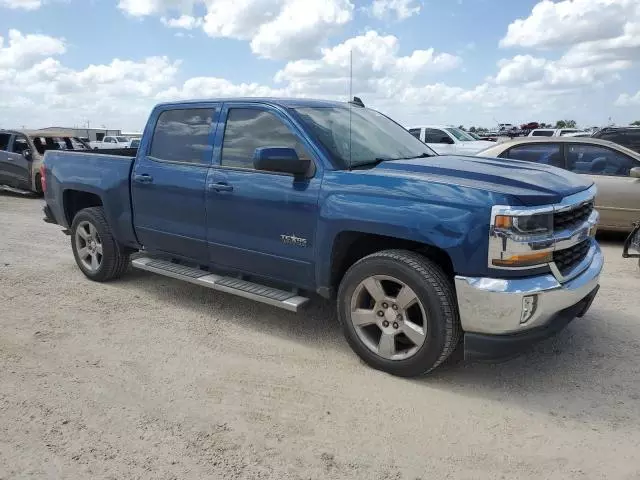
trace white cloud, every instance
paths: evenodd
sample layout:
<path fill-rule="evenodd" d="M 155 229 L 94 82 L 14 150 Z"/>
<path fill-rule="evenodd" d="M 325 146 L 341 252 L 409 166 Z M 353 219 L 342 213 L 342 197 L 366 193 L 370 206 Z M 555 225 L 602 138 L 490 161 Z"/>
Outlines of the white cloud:
<path fill-rule="evenodd" d="M 420 13 L 421 5 L 418 0 L 374 0 L 370 7 L 370 11 L 373 16 L 380 19 L 384 19 L 390 17 L 394 17 L 399 20 L 403 20 Z"/>
<path fill-rule="evenodd" d="M 249 41 L 253 53 L 264 58 L 279 58 L 290 59 L 301 58 L 316 51 L 333 31 L 352 20 L 354 7 L 351 0 L 120 0 L 119 7 L 128 14 L 139 17 L 160 15 L 164 24 L 170 27 L 192 29 L 201 26 L 206 34 L 215 38 L 222 37 Z M 194 16 L 195 7 L 204 8 L 205 12 L 203 18 Z M 167 12 L 180 14 L 177 18 L 167 18 Z"/>
<path fill-rule="evenodd" d="M 174 83 L 180 62 L 172 61 L 165 57 L 150 57 L 138 62 L 116 59 L 107 64 L 90 65 L 80 70 L 68 67 L 55 57 L 65 52 L 64 40 L 42 35 L 23 34 L 15 30 L 10 30 L 8 45 L 4 46 L 0 40 L 0 113 L 3 117 L 0 123 L 13 126 L 25 124 L 35 127 L 63 123 L 73 124 L 81 121 L 81 117 L 89 117 L 113 124 L 128 124 L 138 127 L 154 102 L 153 97 Z"/>
<path fill-rule="evenodd" d="M 9 31 L 8 40 L 0 36 L 0 68 L 18 68 L 30 65 L 38 59 L 47 56 L 61 54 L 65 52 L 65 44 L 63 39 L 56 38 L 39 34 L 32 34 L 24 35 L 18 30 L 13 29 Z"/>
<path fill-rule="evenodd" d="M 249 96 L 268 97 L 284 96 L 287 92 L 283 89 L 276 89 L 255 83 L 248 83 L 234 84 L 226 79 L 211 77 L 195 77 L 187 80 L 181 87 L 173 87 L 158 93 L 155 98 L 162 101 L 171 100 L 202 98 L 245 97 Z"/>
<path fill-rule="evenodd" d="M 189 30 L 199 27 L 203 24 L 202 20 L 203 19 L 184 14 L 179 17 L 175 18 L 170 18 L 162 17 L 161 22 L 170 28 L 179 28 Z"/>
<path fill-rule="evenodd" d="M 565 47 L 588 41 L 596 41 L 614 38 L 621 35 L 625 24 L 637 17 L 639 4 L 638 0 L 566 0 L 555 3 L 549 0 L 543 0 L 534 6 L 529 17 L 516 20 L 509 25 L 506 36 L 501 40 L 500 45 L 504 47 L 511 47 L 515 46 L 539 48 L 550 47 Z"/>
<path fill-rule="evenodd" d="M 416 50 L 408 56 L 399 56 L 399 39 L 393 35 L 382 36 L 374 31 L 368 31 L 363 35 L 357 36 L 331 48 L 322 49 L 322 57 L 315 60 L 301 60 L 290 62 L 276 74 L 275 81 L 281 83 L 288 83 L 291 90 L 295 92 L 308 92 L 331 95 L 348 90 L 351 54 L 353 59 L 353 79 L 355 87 L 369 91 L 374 91 L 381 85 L 385 85 L 384 80 L 391 79 L 386 84 L 388 89 L 391 84 L 402 85 L 409 83 L 419 74 L 441 72 L 458 67 L 461 62 L 460 58 L 447 53 L 435 53 L 433 49 L 423 50 Z"/>
<path fill-rule="evenodd" d="M 0 0 L 0 7 L 6 7 L 12 9 L 37 10 L 42 6 L 42 0 Z"/>
<path fill-rule="evenodd" d="M 636 106 L 640 106 L 640 90 L 634 95 L 628 94 L 626 93 L 620 94 L 615 103 L 616 106 L 625 107 Z"/>

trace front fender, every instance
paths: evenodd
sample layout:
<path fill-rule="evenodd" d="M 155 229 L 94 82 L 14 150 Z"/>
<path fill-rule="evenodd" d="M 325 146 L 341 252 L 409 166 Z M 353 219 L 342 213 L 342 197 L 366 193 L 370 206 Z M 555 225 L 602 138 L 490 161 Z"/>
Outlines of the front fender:
<path fill-rule="evenodd" d="M 349 193 L 339 193 L 326 198 L 321 207 L 317 236 L 318 253 L 317 284 L 322 287 L 330 286 L 332 254 L 335 241 L 339 234 L 346 231 L 380 235 L 419 243 L 440 248 L 448 254 L 456 273 L 483 271 L 486 267 L 486 256 L 488 240 L 488 223 L 490 206 L 465 204 L 462 197 L 459 204 L 423 202 L 405 197 L 396 197 Z"/>

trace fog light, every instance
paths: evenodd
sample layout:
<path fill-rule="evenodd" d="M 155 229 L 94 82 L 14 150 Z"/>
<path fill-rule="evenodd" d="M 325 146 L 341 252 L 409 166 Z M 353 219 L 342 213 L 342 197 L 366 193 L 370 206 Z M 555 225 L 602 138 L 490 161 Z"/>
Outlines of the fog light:
<path fill-rule="evenodd" d="M 529 321 L 535 312 L 537 307 L 537 295 L 531 295 L 523 297 L 522 310 L 520 324 L 524 324 Z"/>

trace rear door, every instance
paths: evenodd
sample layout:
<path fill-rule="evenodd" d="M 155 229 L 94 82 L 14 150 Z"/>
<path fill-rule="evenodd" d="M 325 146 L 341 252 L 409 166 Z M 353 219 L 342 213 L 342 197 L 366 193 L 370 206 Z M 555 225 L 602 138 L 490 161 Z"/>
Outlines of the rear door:
<path fill-rule="evenodd" d="M 278 109 L 264 105 L 234 103 L 224 107 L 216 141 L 221 147 L 219 155 L 217 150 L 207 195 L 207 225 L 211 263 L 254 274 L 296 284 L 310 288 L 314 285 L 314 244 L 318 215 L 318 198 L 321 182 L 321 172 L 316 169 L 318 163 L 311 145 L 291 121 Z M 260 147 L 293 147 L 300 158 L 306 157 L 315 164 L 308 178 L 296 178 L 288 174 L 255 170 L 253 166 L 254 151 Z"/>
<path fill-rule="evenodd" d="M 7 185 L 9 177 L 8 174 L 8 170 L 9 166 L 8 161 L 8 154 L 9 146 L 11 139 L 11 134 L 5 133 L 0 132 L 0 184 Z"/>
<path fill-rule="evenodd" d="M 596 206 L 601 215 L 600 224 L 604 227 L 616 229 L 630 229 L 633 222 L 640 219 L 640 179 L 629 176 L 632 167 L 640 167 L 640 161 L 608 147 L 598 145 L 580 144 L 566 144 L 567 168 L 575 173 L 586 175 L 593 179 L 598 189 L 596 201 Z"/>
<path fill-rule="evenodd" d="M 17 134 L 12 136 L 11 144 L 10 144 L 6 166 L 6 171 L 8 183 L 14 187 L 24 189 L 31 189 L 30 174 L 31 169 L 32 157 L 26 158 L 25 155 L 30 149 L 29 143 L 27 137 L 21 134 Z M 32 156 L 34 152 L 29 152 Z"/>
<path fill-rule="evenodd" d="M 212 157 L 214 135 L 220 108 L 219 104 L 205 104 L 183 107 L 173 107 L 154 112 L 143 138 L 133 170 L 131 184 L 135 230 L 139 240 L 148 250 L 167 253 L 207 263 L 208 253 L 206 237 L 205 184 Z"/>

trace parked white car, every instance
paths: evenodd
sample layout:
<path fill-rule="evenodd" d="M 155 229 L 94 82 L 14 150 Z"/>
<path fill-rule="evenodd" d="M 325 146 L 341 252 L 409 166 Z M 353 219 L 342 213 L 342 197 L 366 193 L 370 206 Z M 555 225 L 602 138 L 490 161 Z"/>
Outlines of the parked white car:
<path fill-rule="evenodd" d="M 535 129 L 530 132 L 528 136 L 531 137 L 549 137 L 572 136 L 589 136 L 588 132 L 583 131 L 575 128 L 564 128 L 562 129 Z"/>
<path fill-rule="evenodd" d="M 106 136 L 100 141 L 96 141 L 90 142 L 90 147 L 93 149 L 111 149 L 126 148 L 130 148 L 130 139 L 126 137 L 122 136 Z"/>
<path fill-rule="evenodd" d="M 495 145 L 495 142 L 475 139 L 466 132 L 456 127 L 447 126 L 429 125 L 431 126 L 415 127 L 408 129 L 411 134 L 425 143 L 434 150 L 437 154 L 451 154 L 472 155 L 488 147 Z"/>

